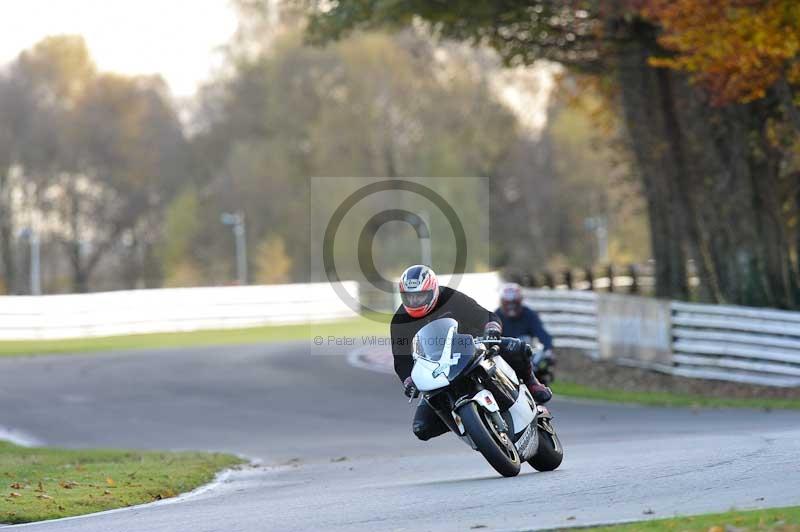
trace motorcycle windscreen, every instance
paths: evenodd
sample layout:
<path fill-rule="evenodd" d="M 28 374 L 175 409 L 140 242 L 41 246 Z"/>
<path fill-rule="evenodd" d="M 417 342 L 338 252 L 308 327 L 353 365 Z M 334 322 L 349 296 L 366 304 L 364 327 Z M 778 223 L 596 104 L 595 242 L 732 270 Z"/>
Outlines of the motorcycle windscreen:
<path fill-rule="evenodd" d="M 414 339 L 414 355 L 438 364 L 433 371 L 433 378 L 443 375 L 452 380 L 468 364 L 475 352 L 475 344 L 472 335 L 457 333 L 458 322 L 451 318 L 443 318 L 429 323 L 418 332 Z"/>

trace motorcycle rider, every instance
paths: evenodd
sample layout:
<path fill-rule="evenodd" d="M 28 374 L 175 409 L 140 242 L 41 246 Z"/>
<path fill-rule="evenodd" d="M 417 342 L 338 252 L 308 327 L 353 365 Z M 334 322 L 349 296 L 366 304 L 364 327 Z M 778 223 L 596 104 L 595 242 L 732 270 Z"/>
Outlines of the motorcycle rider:
<path fill-rule="evenodd" d="M 554 365 L 553 338 L 546 330 L 537 312 L 523 303 L 522 291 L 519 285 L 515 283 L 508 283 L 501 288 L 500 297 L 500 306 L 495 312 L 500 319 L 505 335 L 521 339 L 536 338 L 543 346 L 544 351 L 540 366 L 533 369 L 539 378 L 549 373 L 550 366 Z"/>
<path fill-rule="evenodd" d="M 402 303 L 393 316 L 391 323 L 391 337 L 395 372 L 403 383 L 406 396 L 412 397 L 418 394 L 410 374 L 413 366 L 412 348 L 413 338 L 422 327 L 435 320 L 449 317 L 459 322 L 458 332 L 500 340 L 502 328 L 499 318 L 495 314 L 481 306 L 470 297 L 454 289 L 439 285 L 436 275 L 428 266 L 415 265 L 406 269 L 401 276 L 399 286 Z M 510 365 L 528 388 L 536 403 L 545 403 L 551 399 L 552 391 L 537 380 L 532 370 L 529 345 L 514 338 L 507 338 L 500 345 L 500 354 Z M 413 423 L 413 433 L 423 441 L 442 434 L 449 430 L 432 407 L 422 400 L 417 408 Z"/>

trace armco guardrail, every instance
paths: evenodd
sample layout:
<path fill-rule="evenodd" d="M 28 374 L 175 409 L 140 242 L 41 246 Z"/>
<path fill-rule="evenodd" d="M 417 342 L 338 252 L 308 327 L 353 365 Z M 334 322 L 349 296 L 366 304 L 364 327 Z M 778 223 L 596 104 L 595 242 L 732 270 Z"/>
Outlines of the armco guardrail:
<path fill-rule="evenodd" d="M 800 386 L 800 312 L 794 312 L 741 307 L 671 302 L 666 318 L 670 323 L 664 325 L 669 328 L 670 350 L 666 359 L 654 360 L 650 358 L 631 359 L 630 349 L 624 357 L 602 351 L 597 332 L 604 327 L 604 320 L 618 320 L 618 316 L 604 316 L 598 312 L 604 297 L 627 297 L 618 295 L 611 296 L 601 293 L 561 290 L 525 289 L 525 301 L 539 311 L 546 326 L 556 338 L 556 346 L 580 348 L 588 351 L 591 356 L 611 359 L 623 364 L 633 364 L 685 377 L 713 379 L 783 387 Z M 643 336 L 636 329 L 640 326 L 634 318 L 625 322 L 629 329 L 617 327 L 618 334 L 629 336 L 618 339 L 620 344 Z"/>
<path fill-rule="evenodd" d="M 57 339 L 229 328 L 263 325 L 315 322 L 352 317 L 357 314 L 341 301 L 329 283 L 311 283 L 307 284 L 171 289 L 160 289 L 81 294 L 38 296 L 0 296 L 0 340 Z M 358 300 L 358 285 L 354 282 L 342 282 L 342 286 L 354 299 Z"/>
<path fill-rule="evenodd" d="M 735 381 L 778 386 L 800 386 L 800 313 L 794 312 L 731 306 L 720 306 L 672 302 L 673 373 L 685 376 Z"/>
<path fill-rule="evenodd" d="M 597 293 L 585 291 L 552 290 L 540 289 L 524 289 L 525 302 L 539 313 L 549 333 L 555 337 L 558 346 L 582 349 L 586 350 L 593 354 L 598 350 L 597 331 Z"/>

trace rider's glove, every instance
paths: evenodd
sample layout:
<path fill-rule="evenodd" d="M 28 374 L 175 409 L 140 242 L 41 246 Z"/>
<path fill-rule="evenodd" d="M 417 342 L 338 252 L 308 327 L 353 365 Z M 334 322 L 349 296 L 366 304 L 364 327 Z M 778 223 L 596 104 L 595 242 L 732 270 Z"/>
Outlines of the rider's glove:
<path fill-rule="evenodd" d="M 501 343 L 503 352 L 511 354 L 517 354 L 520 356 L 530 357 L 529 350 L 529 346 L 517 338 L 507 337 L 503 338 Z"/>
<path fill-rule="evenodd" d="M 403 383 L 404 387 L 404 394 L 410 398 L 414 398 L 418 396 L 419 392 L 416 387 L 411 377 L 410 376 L 405 379 Z"/>
<path fill-rule="evenodd" d="M 484 337 L 488 339 L 495 340 L 499 340 L 501 336 L 501 332 L 502 328 L 500 324 L 493 321 L 488 323 L 484 327 Z"/>

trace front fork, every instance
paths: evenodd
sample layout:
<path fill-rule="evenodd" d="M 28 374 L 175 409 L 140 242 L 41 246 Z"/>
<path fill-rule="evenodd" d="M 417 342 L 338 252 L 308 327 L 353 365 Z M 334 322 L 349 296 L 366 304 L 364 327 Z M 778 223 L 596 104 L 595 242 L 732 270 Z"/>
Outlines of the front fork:
<path fill-rule="evenodd" d="M 549 411 L 546 406 L 540 405 L 536 405 L 537 413 L 536 421 L 538 427 L 552 435 L 555 436 L 556 434 L 551 422 L 553 418 L 552 414 Z"/>
<path fill-rule="evenodd" d="M 459 430 L 458 434 L 465 437 L 463 425 L 461 425 L 460 420 L 455 412 L 462 406 L 468 402 L 472 402 L 476 403 L 477 407 L 485 412 L 488 420 L 494 427 L 495 431 L 499 434 L 504 434 L 513 439 L 513 434 L 509 434 L 509 428 L 508 424 L 500 412 L 498 404 L 492 393 L 488 389 L 484 389 L 471 396 L 463 396 L 455 403 L 452 411 L 452 415 Z"/>

